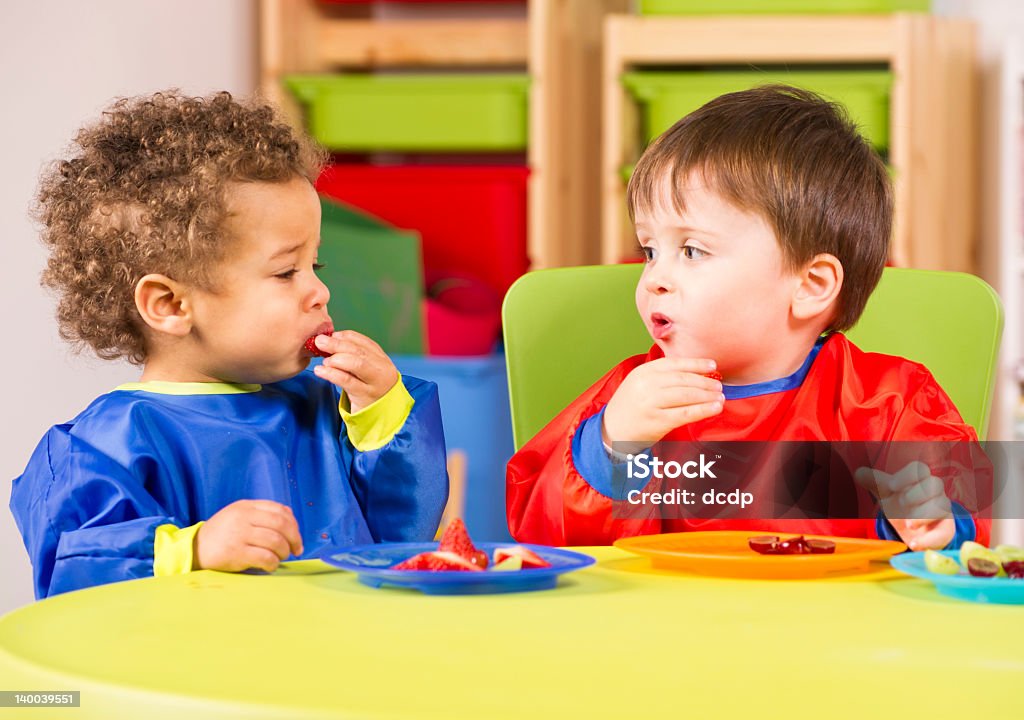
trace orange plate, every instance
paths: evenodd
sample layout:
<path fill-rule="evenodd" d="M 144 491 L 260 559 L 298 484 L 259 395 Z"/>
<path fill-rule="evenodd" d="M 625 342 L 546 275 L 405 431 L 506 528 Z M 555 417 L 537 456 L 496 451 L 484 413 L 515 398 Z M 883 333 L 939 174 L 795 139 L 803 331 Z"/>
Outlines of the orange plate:
<path fill-rule="evenodd" d="M 809 535 L 803 537 L 831 540 L 836 543 L 836 551 L 830 554 L 776 556 L 760 554 L 750 549 L 747 542 L 750 537 L 776 534 L 781 538 L 795 537 L 794 533 L 779 533 L 759 531 L 697 531 L 632 537 L 616 540 L 613 545 L 628 552 L 650 557 L 653 567 L 715 576 L 757 578 L 813 578 L 833 573 L 867 570 L 870 560 L 885 559 L 907 549 L 904 543 L 893 541 Z"/>

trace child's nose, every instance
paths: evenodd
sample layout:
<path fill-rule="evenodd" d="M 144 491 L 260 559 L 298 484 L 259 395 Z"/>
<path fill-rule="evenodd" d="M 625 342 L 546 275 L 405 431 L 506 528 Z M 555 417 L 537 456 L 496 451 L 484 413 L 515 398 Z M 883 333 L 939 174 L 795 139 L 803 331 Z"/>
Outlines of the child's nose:
<path fill-rule="evenodd" d="M 662 294 L 670 291 L 674 288 L 669 274 L 656 263 L 648 266 L 645 281 L 648 292 L 655 294 Z"/>
<path fill-rule="evenodd" d="M 318 307 L 324 306 L 329 302 L 330 296 L 329 288 L 321 281 L 319 277 L 316 277 L 312 295 L 311 298 L 313 306 Z"/>

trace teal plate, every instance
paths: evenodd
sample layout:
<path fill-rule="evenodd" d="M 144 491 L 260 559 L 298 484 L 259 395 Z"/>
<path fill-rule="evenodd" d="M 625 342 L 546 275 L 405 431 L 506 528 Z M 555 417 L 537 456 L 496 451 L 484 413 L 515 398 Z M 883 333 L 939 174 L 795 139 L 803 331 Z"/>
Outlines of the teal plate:
<path fill-rule="evenodd" d="M 1024 604 L 1024 579 L 994 578 L 987 578 L 971 576 L 963 569 L 959 575 L 945 575 L 934 573 L 925 568 L 923 552 L 914 552 L 893 556 L 890 560 L 891 565 L 896 569 L 907 574 L 927 580 L 934 584 L 939 593 L 958 599 L 981 603 L 1000 604 Z M 946 550 L 941 553 L 959 561 L 959 550 Z"/>

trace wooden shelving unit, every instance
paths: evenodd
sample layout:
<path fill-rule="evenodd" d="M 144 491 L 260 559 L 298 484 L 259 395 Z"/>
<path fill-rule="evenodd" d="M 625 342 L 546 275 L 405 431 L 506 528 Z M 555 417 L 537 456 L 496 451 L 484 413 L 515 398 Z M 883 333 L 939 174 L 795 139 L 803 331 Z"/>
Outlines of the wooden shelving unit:
<path fill-rule="evenodd" d="M 897 217 L 891 257 L 896 265 L 934 269 L 975 271 L 977 238 L 976 89 L 972 23 L 922 14 L 871 15 L 670 17 L 610 16 L 605 19 L 603 74 L 604 98 L 601 178 L 602 186 L 602 262 L 618 262 L 630 255 L 635 242 L 627 221 L 621 168 L 635 161 L 642 149 L 637 109 L 621 85 L 620 76 L 634 66 L 731 64 L 886 64 L 894 75 L 890 109 L 890 163 L 894 171 Z"/>
<path fill-rule="evenodd" d="M 531 170 L 529 185 L 528 250 L 534 269 L 599 261 L 599 167 L 601 88 L 600 66 L 603 19 L 608 13 L 628 11 L 630 0 L 529 0 L 522 19 L 497 18 L 383 19 L 370 17 L 371 7 L 322 3 L 311 0 L 260 0 L 260 81 L 262 92 L 287 110 L 296 125 L 301 125 L 301 109 L 279 83 L 285 73 L 440 68 L 448 70 L 523 69 L 530 75 L 529 145 L 526 157 Z"/>

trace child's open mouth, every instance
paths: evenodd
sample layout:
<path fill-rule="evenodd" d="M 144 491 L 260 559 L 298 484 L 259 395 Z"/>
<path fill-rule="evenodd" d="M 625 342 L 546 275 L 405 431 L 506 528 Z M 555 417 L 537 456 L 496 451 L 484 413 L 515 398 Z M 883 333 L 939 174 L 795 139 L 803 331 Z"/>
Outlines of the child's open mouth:
<path fill-rule="evenodd" d="M 672 320 L 666 316 L 659 313 L 654 313 L 650 316 L 651 322 L 651 332 L 653 337 L 657 340 L 664 339 L 671 333 L 673 326 Z"/>
<path fill-rule="evenodd" d="M 319 335 L 324 334 L 329 335 L 334 332 L 332 323 L 323 323 L 304 341 L 303 350 L 311 356 L 329 357 L 329 353 L 325 353 L 315 346 L 315 338 Z"/>

